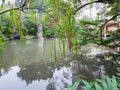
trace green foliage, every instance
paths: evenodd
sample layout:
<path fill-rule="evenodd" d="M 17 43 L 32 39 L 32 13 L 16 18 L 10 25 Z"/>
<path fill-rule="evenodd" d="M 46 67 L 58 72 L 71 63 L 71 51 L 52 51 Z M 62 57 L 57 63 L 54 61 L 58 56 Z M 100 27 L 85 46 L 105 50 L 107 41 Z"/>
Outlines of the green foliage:
<path fill-rule="evenodd" d="M 98 79 L 95 80 L 97 81 L 92 82 L 88 82 L 84 80 L 78 80 L 74 83 L 75 84 L 71 86 L 70 85 L 69 90 L 77 90 L 78 86 L 81 84 L 82 84 L 81 88 L 84 88 L 86 90 L 120 90 L 120 78 L 113 76 L 112 78 L 108 77 L 106 77 L 106 78 L 102 80 Z"/>
<path fill-rule="evenodd" d="M 102 20 L 80 20 L 78 24 L 79 24 L 79 29 L 77 31 L 79 41 L 78 39 L 79 46 L 80 45 L 84 45 L 90 43 L 94 43 L 98 44 L 98 42 L 100 37 L 98 31 L 98 27 L 96 27 L 104 21 Z"/>
<path fill-rule="evenodd" d="M 0 24 L 0 28 L 1 26 L 0 30 L 2 30 L 2 32 L 6 37 L 11 38 L 11 37 L 12 34 L 14 27 L 16 31 L 19 32 L 19 33 L 22 39 L 23 38 L 25 37 L 23 36 L 27 34 L 32 35 L 36 35 L 37 31 L 37 26 L 34 24 L 36 24 L 35 20 L 36 22 L 36 11 L 39 13 L 39 11 L 42 11 L 40 10 L 44 11 L 45 7 L 45 1 L 43 0 L 30 0 L 30 2 L 26 4 L 28 5 L 24 7 L 23 8 L 23 9 L 31 7 L 35 9 L 28 10 L 26 10 L 24 11 L 28 13 L 27 14 L 23 13 L 24 12 L 18 9 L 19 10 L 14 9 L 23 5 L 25 0 L 15 0 L 15 6 L 10 4 L 12 3 L 8 2 L 7 4 L 3 3 L 6 1 L 4 0 L 2 0 L 2 5 L 0 7 L 0 12 L 2 12 L 6 10 L 6 9 L 10 9 L 7 14 L 1 14 L 1 17 L 3 17 L 3 19 L 0 18 L 1 23 Z M 27 20 L 29 17 L 29 21 L 31 19 L 32 22 L 28 22 Z M 25 17 L 28 16 L 28 18 Z M 38 10 L 34 10 L 36 9 L 37 9 Z"/>
<path fill-rule="evenodd" d="M 53 25 L 53 27 L 49 29 L 44 31 L 44 35 L 53 35 L 57 33 L 58 34 L 59 32 L 59 36 L 57 37 L 66 37 L 68 40 L 69 46 L 72 42 L 73 46 L 75 44 L 79 44 L 83 45 L 89 42 L 96 42 L 100 36 L 98 36 L 97 31 L 98 27 L 101 23 L 103 21 L 99 20 L 90 21 L 88 20 L 80 20 L 79 25 L 80 26 L 75 26 L 76 22 L 75 17 L 75 12 L 79 7 L 79 3 L 83 2 L 81 1 L 83 0 L 68 0 L 68 2 L 66 2 L 63 0 L 29 0 L 30 2 L 22 9 L 26 9 L 21 11 L 22 10 L 14 10 L 16 9 L 12 6 L 14 5 L 10 5 L 10 1 L 7 6 L 10 8 L 10 12 L 8 13 L 10 18 L 9 19 L 11 20 L 8 20 L 8 18 L 0 23 L 1 28 L 0 29 L 4 35 L 5 33 L 8 38 L 11 33 L 14 26 L 19 33 L 20 33 L 21 37 L 25 37 L 24 36 L 26 32 L 25 30 L 27 30 L 29 35 L 36 35 L 37 31 L 36 20 L 37 20 L 36 13 L 43 13 L 43 11 L 45 12 L 44 21 L 44 25 L 46 26 L 52 23 Z M 112 8 L 111 9 L 107 14 L 112 16 L 116 14 L 119 14 L 120 10 L 120 0 L 104 0 L 107 1 L 108 6 Z M 25 0 L 15 0 L 15 7 L 19 7 L 23 5 L 24 1 Z M 2 0 L 2 4 L 0 7 L 0 12 L 4 11 L 6 9 L 5 6 L 6 6 L 4 2 L 6 1 L 4 0 Z M 27 19 L 23 16 L 27 16 L 28 15 L 31 22 L 27 21 L 26 20 Z M 112 36 L 111 41 L 115 40 L 114 36 Z M 93 2 L 95 0 L 90 0 L 88 1 Z M 32 8 L 29 10 L 27 9 L 25 8 L 30 8 L 28 7 Z M 92 3 L 90 4 L 92 8 Z M 23 13 L 26 12 L 27 12 L 27 14 Z M 26 21 L 25 23 L 23 24 L 24 21 Z M 8 24 L 6 24 L 3 23 L 7 23 Z M 38 20 L 39 22 L 39 19 Z"/>
<path fill-rule="evenodd" d="M 3 32 L 1 33 L 5 35 L 5 37 L 10 38 L 10 36 L 12 33 L 11 29 L 12 25 L 10 19 L 5 15 L 6 16 L 1 16 L 0 19 L 0 31 Z"/>
<path fill-rule="evenodd" d="M 1 52 L 4 46 L 3 39 L 4 38 L 2 32 L 0 30 L 0 52 Z"/>
<path fill-rule="evenodd" d="M 120 0 L 109 0 L 109 4 L 108 4 L 110 8 L 111 6 L 111 10 L 108 12 L 107 13 L 108 15 L 112 15 L 119 14 L 120 10 Z"/>
<path fill-rule="evenodd" d="M 88 20 L 80 20 L 80 24 L 85 25 L 95 25 L 95 26 L 101 23 L 102 22 L 104 21 L 102 20 L 90 20 L 92 21 Z"/>
<path fill-rule="evenodd" d="M 53 28 L 48 28 L 44 30 L 43 35 L 47 37 L 51 37 L 55 36 L 56 32 L 57 31 L 55 27 Z"/>
<path fill-rule="evenodd" d="M 25 26 L 27 30 L 26 34 L 27 33 L 29 35 L 37 35 L 37 25 L 36 24 L 31 22 L 30 20 L 26 20 L 24 23 Z"/>

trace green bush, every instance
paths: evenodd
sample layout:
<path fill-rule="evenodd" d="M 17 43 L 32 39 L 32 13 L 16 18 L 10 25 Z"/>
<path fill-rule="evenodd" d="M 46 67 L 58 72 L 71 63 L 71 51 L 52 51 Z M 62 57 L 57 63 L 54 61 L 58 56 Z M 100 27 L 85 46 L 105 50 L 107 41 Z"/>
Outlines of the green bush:
<path fill-rule="evenodd" d="M 46 28 L 43 33 L 44 36 L 49 37 L 54 37 L 57 31 L 56 28 Z"/>
<path fill-rule="evenodd" d="M 12 24 L 9 18 L 5 16 L 1 16 L 0 19 L 0 31 L 3 32 L 1 33 L 5 35 L 5 37 L 10 38 L 10 36 L 12 33 L 10 28 L 12 27 Z"/>
<path fill-rule="evenodd" d="M 27 33 L 30 35 L 35 35 L 36 37 L 37 33 L 37 25 L 33 23 L 29 20 L 26 20 L 24 24 L 28 31 Z"/>

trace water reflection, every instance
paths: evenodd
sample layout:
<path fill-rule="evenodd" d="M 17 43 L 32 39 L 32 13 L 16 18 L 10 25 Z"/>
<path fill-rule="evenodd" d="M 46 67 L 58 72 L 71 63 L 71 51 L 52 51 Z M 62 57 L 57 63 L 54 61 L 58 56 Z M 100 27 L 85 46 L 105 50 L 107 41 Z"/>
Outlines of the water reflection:
<path fill-rule="evenodd" d="M 113 61 L 111 62 L 107 61 L 103 62 L 100 62 L 104 60 L 107 58 L 114 59 L 106 55 L 100 54 L 94 57 L 90 58 L 90 51 L 89 54 L 87 56 L 83 55 L 79 55 L 78 57 L 74 57 L 71 55 L 69 56 L 69 60 L 63 60 L 61 59 L 57 61 L 53 62 L 49 61 L 49 54 L 48 49 L 51 45 L 51 40 L 49 39 L 44 42 L 43 41 L 43 46 L 41 47 L 39 40 L 30 40 L 26 42 L 27 43 L 23 45 L 18 41 L 12 41 L 8 47 L 6 47 L 0 56 L 0 90 L 46 90 L 67 90 L 69 85 L 70 85 L 76 81 L 78 79 L 84 79 L 88 81 L 91 81 L 97 78 L 99 78 L 103 79 L 105 76 L 106 75 L 112 75 L 119 71 L 120 66 L 118 64 L 118 70 L 116 67 Z M 118 59 L 120 58 L 116 57 L 118 61 Z M 43 50 L 40 49 L 43 47 Z M 85 54 L 85 51 L 82 52 Z"/>
<path fill-rule="evenodd" d="M 22 66 L 20 70 L 17 74 L 17 76 L 21 78 L 21 79 L 26 81 L 27 85 L 28 84 L 32 83 L 32 81 L 36 81 L 36 80 L 40 81 L 42 79 L 47 80 L 48 76 L 50 79 L 52 76 L 53 70 L 52 72 L 51 67 L 44 64 L 42 63 L 36 62 L 29 65 L 25 66 Z"/>
<path fill-rule="evenodd" d="M 86 63 L 78 61 L 74 61 L 72 64 L 72 70 L 73 78 L 73 82 L 74 82 L 78 79 L 83 79 L 89 81 L 93 81 L 94 79 L 99 78 L 103 79 L 105 75 L 105 71 L 104 66 L 93 63 Z"/>
<path fill-rule="evenodd" d="M 26 83 L 26 82 L 21 81 L 16 75 L 18 71 L 19 73 L 20 68 L 17 66 L 13 66 L 15 67 L 11 67 L 11 69 L 8 73 L 8 74 L 5 75 L 0 78 L 0 90 L 38 90 L 43 89 L 41 90 L 46 90 L 46 87 L 48 83 L 46 80 L 42 80 L 42 79 L 38 82 L 39 81 L 34 81 L 32 84 L 27 86 Z"/>
<path fill-rule="evenodd" d="M 67 90 L 70 85 L 72 85 L 72 76 L 71 67 L 64 67 L 66 66 L 62 67 L 58 70 L 59 69 L 55 69 L 54 74 L 53 72 L 53 77 L 49 80 L 49 84 L 47 86 L 47 90 Z"/>

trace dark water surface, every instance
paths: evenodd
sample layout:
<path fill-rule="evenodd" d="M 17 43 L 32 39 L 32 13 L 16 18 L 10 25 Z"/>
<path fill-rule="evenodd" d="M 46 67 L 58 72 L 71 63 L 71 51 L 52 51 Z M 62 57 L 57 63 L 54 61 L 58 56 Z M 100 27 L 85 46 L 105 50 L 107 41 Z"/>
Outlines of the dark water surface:
<path fill-rule="evenodd" d="M 3 51 L 0 55 L 0 90 L 67 90 L 68 86 L 72 84 L 75 81 L 80 78 L 83 79 L 90 81 L 94 80 L 96 78 L 102 78 L 106 75 L 112 75 L 119 71 L 118 68 L 115 67 L 113 63 L 107 63 L 101 62 L 97 59 L 98 60 L 97 62 L 93 61 L 88 62 L 83 56 L 76 57 L 72 57 L 72 55 L 69 55 L 67 59 L 63 60 L 62 59 L 55 61 L 51 61 L 50 48 L 54 48 L 52 46 L 53 41 L 51 39 L 47 39 L 43 41 L 45 42 L 41 42 L 38 40 L 30 40 L 23 44 L 18 41 L 10 41 L 9 44 Z M 96 54 L 98 52 L 102 53 L 102 51 L 101 49 L 97 51 L 97 50 L 94 49 L 91 54 L 92 55 Z M 86 53 L 86 51 L 89 49 L 85 47 L 86 50 L 81 50 L 81 53 Z M 93 57 L 89 55 L 91 53 L 89 52 L 87 53 L 90 59 L 90 57 Z M 57 58 L 60 58 L 59 54 L 58 56 L 57 54 Z M 56 53 L 60 51 L 58 49 Z"/>

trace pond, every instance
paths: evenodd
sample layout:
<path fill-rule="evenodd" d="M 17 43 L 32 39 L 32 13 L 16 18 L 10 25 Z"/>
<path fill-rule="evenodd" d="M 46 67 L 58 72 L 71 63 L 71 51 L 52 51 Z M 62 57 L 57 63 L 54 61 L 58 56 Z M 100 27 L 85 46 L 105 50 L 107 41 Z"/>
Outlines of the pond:
<path fill-rule="evenodd" d="M 50 48 L 52 48 L 52 46 L 53 40 L 49 39 L 45 39 L 44 42 L 40 42 L 40 41 L 36 39 L 34 40 L 28 40 L 23 44 L 18 40 L 9 41 L 8 44 L 0 55 L 0 90 L 65 90 L 79 78 L 84 79 L 88 81 L 91 81 L 97 78 L 104 78 L 105 74 L 111 76 L 116 73 L 120 71 L 120 66 L 115 64 L 111 62 L 105 63 L 107 62 L 102 62 L 98 59 L 105 59 L 101 56 L 96 59 L 98 61 L 92 60 L 94 55 L 98 52 L 100 52 L 100 55 L 102 54 L 104 50 L 100 49 L 93 49 L 91 54 L 91 50 L 89 47 L 91 46 L 84 46 L 80 53 L 85 54 L 86 52 L 86 56 L 83 55 L 75 56 L 73 54 L 69 54 L 66 59 L 62 59 L 61 56 L 57 55 L 58 60 L 52 60 L 50 53 Z M 55 50 L 58 51 L 55 53 L 59 52 L 59 50 Z"/>

